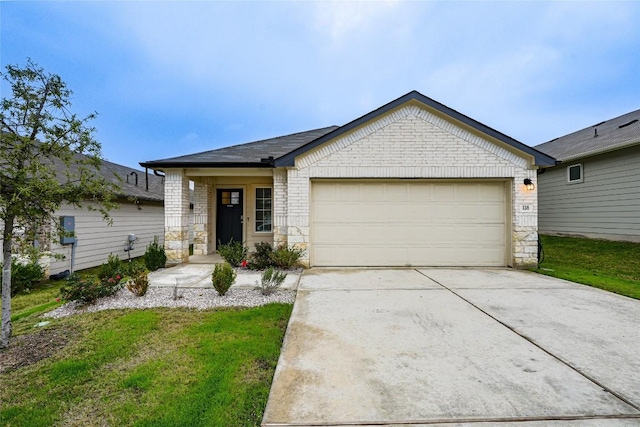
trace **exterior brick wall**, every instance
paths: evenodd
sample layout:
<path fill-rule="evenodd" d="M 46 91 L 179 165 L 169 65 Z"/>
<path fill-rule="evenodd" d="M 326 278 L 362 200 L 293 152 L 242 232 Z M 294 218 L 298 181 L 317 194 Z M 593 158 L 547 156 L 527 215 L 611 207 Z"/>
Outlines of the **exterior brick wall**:
<path fill-rule="evenodd" d="M 194 205 L 193 214 L 193 227 L 194 255 L 205 255 L 209 253 L 210 243 L 210 227 L 214 225 L 208 220 L 211 218 L 210 211 L 213 205 L 212 190 L 206 177 L 194 182 L 194 190 L 193 201 Z"/>
<path fill-rule="evenodd" d="M 274 195 L 273 204 L 273 221 L 274 245 L 287 244 L 287 237 L 288 233 L 287 224 L 287 206 L 288 195 L 287 172 L 283 169 L 274 169 L 273 184 Z"/>
<path fill-rule="evenodd" d="M 165 240 L 164 244 L 167 257 L 167 264 L 171 265 L 188 262 L 189 254 L 189 186 L 189 180 L 181 169 L 179 170 L 167 170 L 165 176 Z"/>
<path fill-rule="evenodd" d="M 528 266 L 537 264 L 537 192 L 524 189 L 523 180 L 528 177 L 535 181 L 535 170 L 529 165 L 529 161 L 498 145 L 416 106 L 407 105 L 379 118 L 356 130 L 297 158 L 296 167 L 286 170 L 286 191 L 281 188 L 276 191 L 276 197 L 286 197 L 287 243 L 308 250 L 310 230 L 310 201 L 311 179 L 320 178 L 497 178 L 512 180 L 512 265 L 517 266 Z M 309 264 L 308 251 L 303 256 L 303 262 Z"/>

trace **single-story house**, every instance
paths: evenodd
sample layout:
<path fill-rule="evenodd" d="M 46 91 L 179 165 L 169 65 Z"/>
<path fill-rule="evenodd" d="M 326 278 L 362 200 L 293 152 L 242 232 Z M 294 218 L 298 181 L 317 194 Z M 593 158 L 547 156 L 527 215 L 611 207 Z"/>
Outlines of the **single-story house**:
<path fill-rule="evenodd" d="M 66 270 L 71 270 L 72 254 L 73 250 L 74 271 L 104 264 L 111 253 L 122 259 L 127 259 L 130 253 L 125 250 L 129 242 L 129 235 L 135 235 L 136 239 L 130 252 L 131 258 L 142 256 L 148 244 L 158 235 L 160 243 L 164 242 L 164 177 L 159 176 L 103 160 L 99 173 L 106 179 L 119 184 L 121 191 L 117 200 L 119 208 L 109 211 L 113 223 L 109 225 L 98 211 L 86 209 L 93 202 L 86 202 L 81 209 L 65 204 L 55 213 L 56 217 L 72 218 L 70 225 L 74 227 L 75 235 L 75 247 L 71 240 L 63 245 L 58 238 L 47 245 L 53 254 L 63 255 L 62 259 L 51 256 L 49 268 L 50 274 L 56 274 Z"/>
<path fill-rule="evenodd" d="M 527 266 L 537 265 L 537 194 L 534 183 L 538 169 L 555 165 L 554 158 L 515 140 L 417 92 L 413 91 L 340 127 L 334 126 L 193 154 L 141 163 L 143 167 L 165 172 L 165 244 L 169 264 L 188 262 L 189 182 L 194 181 L 194 242 L 196 255 L 215 252 L 218 242 L 241 241 L 251 247 L 258 241 L 294 246 L 304 250 L 302 261 L 306 266 Z"/>
<path fill-rule="evenodd" d="M 108 212 L 112 220 L 111 225 L 104 221 L 99 211 L 86 209 L 94 203 L 87 200 L 82 209 L 66 204 L 62 205 L 55 215 L 58 221 L 64 221 L 67 227 L 73 228 L 75 239 L 67 239 L 62 245 L 62 238 L 56 237 L 50 242 L 45 233 L 41 235 L 41 241 L 35 242 L 45 254 L 39 262 L 48 274 L 56 274 L 70 269 L 73 255 L 73 271 L 97 266 L 106 262 L 109 255 L 113 253 L 122 259 L 127 259 L 130 253 L 132 258 L 142 256 L 148 245 L 157 235 L 160 242 L 164 243 L 164 177 L 151 174 L 146 175 L 142 171 L 103 160 L 99 173 L 106 179 L 121 186 L 117 201 L 119 207 Z M 135 240 L 130 251 L 124 250 L 129 240 L 129 235 L 135 235 Z"/>
<path fill-rule="evenodd" d="M 613 240 L 640 242 L 640 146 L 640 109 L 538 145 L 535 148 L 561 161 L 561 165 L 538 171 L 539 191 L 539 225 L 541 233 L 553 235 L 570 235 Z"/>

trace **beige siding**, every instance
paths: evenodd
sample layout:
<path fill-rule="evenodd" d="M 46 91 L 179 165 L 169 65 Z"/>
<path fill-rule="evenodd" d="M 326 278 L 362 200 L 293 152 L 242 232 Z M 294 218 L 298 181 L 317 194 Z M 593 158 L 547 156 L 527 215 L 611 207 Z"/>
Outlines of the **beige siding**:
<path fill-rule="evenodd" d="M 640 146 L 576 161 L 569 161 L 539 175 L 539 202 L 540 206 L 539 225 L 541 233 L 575 235 L 616 240 L 640 241 L 640 163 Z M 578 163 L 583 165 L 584 182 L 568 184 L 566 167 Z"/>
<path fill-rule="evenodd" d="M 159 203 L 145 202 L 143 200 L 140 211 L 133 203 L 122 203 L 119 209 L 110 212 L 113 222 L 112 227 L 103 221 L 100 212 L 77 209 L 70 206 L 64 206 L 55 214 L 59 216 L 68 215 L 75 217 L 76 236 L 78 240 L 76 251 L 74 269 L 78 270 L 92 267 L 105 263 L 110 252 L 125 260 L 128 256 L 124 249 L 128 234 L 135 234 L 138 238 L 131 253 L 132 257 L 143 256 L 147 246 L 157 235 L 162 243 L 164 239 L 164 209 Z M 66 259 L 60 260 L 51 259 L 51 274 L 70 269 L 71 247 L 52 243 L 52 251 L 64 255 Z"/>

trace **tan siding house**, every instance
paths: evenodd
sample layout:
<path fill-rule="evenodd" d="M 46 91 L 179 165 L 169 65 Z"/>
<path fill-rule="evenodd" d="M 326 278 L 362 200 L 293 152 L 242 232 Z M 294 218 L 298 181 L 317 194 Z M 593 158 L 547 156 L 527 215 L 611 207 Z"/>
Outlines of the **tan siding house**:
<path fill-rule="evenodd" d="M 132 258 L 142 256 L 148 244 L 153 241 L 154 236 L 158 236 L 162 243 L 164 239 L 164 211 L 162 203 L 149 201 L 136 204 L 124 199 L 119 205 L 119 209 L 110 212 L 113 221 L 111 227 L 106 223 L 99 212 L 67 206 L 62 207 L 56 214 L 60 216 L 75 216 L 75 232 L 77 243 L 75 250 L 74 270 L 80 270 L 96 266 L 105 263 L 109 254 L 117 255 L 121 259 L 128 259 L 128 253 L 124 251 L 125 245 L 130 234 L 136 234 L 137 240 L 131 253 Z M 72 245 L 61 245 L 58 241 L 51 244 L 51 252 L 65 256 L 60 260 L 52 257 L 50 269 L 52 275 L 71 268 Z"/>
<path fill-rule="evenodd" d="M 553 235 L 568 235 L 615 240 L 640 242 L 640 150 L 640 110 L 632 112 L 535 147 L 563 161 L 560 165 L 546 170 L 538 175 L 540 204 L 539 225 L 541 233 Z"/>
<path fill-rule="evenodd" d="M 341 127 L 335 126 L 181 157 L 145 162 L 140 165 L 166 172 L 165 201 L 165 247 L 171 263 L 188 262 L 188 188 L 190 179 L 195 182 L 194 192 L 195 252 L 201 254 L 214 252 L 219 242 L 226 242 L 231 238 L 245 242 L 250 246 L 259 241 L 295 246 L 305 251 L 301 261 L 308 266 L 528 266 L 537 264 L 537 193 L 533 184 L 538 169 L 554 165 L 554 159 L 425 96 L 413 91 Z"/>
<path fill-rule="evenodd" d="M 119 183 L 121 192 L 118 202 L 119 208 L 110 211 L 112 226 L 103 220 L 99 212 L 87 209 L 92 203 L 87 201 L 81 210 L 65 204 L 55 213 L 56 217 L 69 216 L 74 217 L 76 242 L 74 250 L 73 271 L 97 266 L 106 262 L 110 254 L 116 255 L 121 259 L 128 259 L 128 253 L 124 251 L 129 234 L 135 234 L 138 239 L 134 242 L 131 258 L 142 256 L 148 244 L 153 241 L 154 236 L 158 236 L 161 243 L 164 243 L 164 177 L 158 176 L 109 162 L 103 161 L 100 172 L 105 178 Z M 61 245 L 58 238 L 49 245 L 52 254 L 62 255 L 62 260 L 54 256 L 43 260 L 51 275 L 72 269 L 72 244 Z"/>

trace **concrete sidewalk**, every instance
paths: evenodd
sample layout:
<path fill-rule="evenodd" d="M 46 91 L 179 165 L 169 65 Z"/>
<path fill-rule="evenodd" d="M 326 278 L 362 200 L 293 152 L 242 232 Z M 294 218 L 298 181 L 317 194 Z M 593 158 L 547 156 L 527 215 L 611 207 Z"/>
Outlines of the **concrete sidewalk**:
<path fill-rule="evenodd" d="M 150 287 L 172 287 L 176 286 L 180 288 L 212 288 L 211 276 L 215 266 L 214 264 L 190 263 L 186 264 L 181 264 L 177 266 L 158 270 L 149 274 Z M 252 288 L 259 286 L 262 272 L 243 269 L 237 269 L 237 275 L 236 280 L 232 286 L 231 289 Z M 296 290 L 302 270 L 298 271 L 287 271 L 287 276 L 283 284 L 280 289 Z"/>
<path fill-rule="evenodd" d="M 596 289 L 527 272 L 504 269 L 310 269 L 303 274 L 263 420 L 264 426 L 365 425 L 572 426 L 640 426 L 640 302 Z"/>

